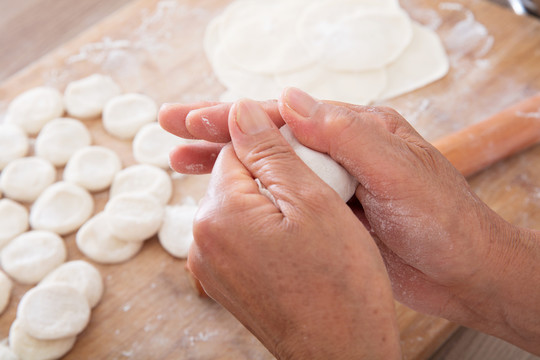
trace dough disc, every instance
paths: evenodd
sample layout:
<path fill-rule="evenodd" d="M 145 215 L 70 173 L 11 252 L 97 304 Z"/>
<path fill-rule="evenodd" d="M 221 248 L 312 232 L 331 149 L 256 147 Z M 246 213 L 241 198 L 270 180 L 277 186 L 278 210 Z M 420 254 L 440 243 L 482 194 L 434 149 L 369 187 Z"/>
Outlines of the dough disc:
<path fill-rule="evenodd" d="M 49 186 L 54 183 L 56 176 L 56 168 L 48 161 L 38 157 L 26 157 L 11 161 L 2 172 L 0 175 L 0 186 L 5 196 L 17 201 L 26 202 L 32 202 L 37 199 L 40 194 Z"/>
<path fill-rule="evenodd" d="M 71 286 L 64 284 L 51 283 L 46 285 L 38 286 L 31 289 L 21 298 L 17 311 L 17 317 L 21 323 L 21 327 L 31 336 L 37 339 L 46 340 L 52 340 L 75 336 L 84 330 L 88 323 L 90 318 L 90 307 L 85 296 Z"/>
<path fill-rule="evenodd" d="M 67 111 L 71 116 L 84 119 L 97 117 L 101 114 L 106 103 L 111 99 L 120 94 L 120 88 L 110 77 L 99 74 L 95 74 L 85 78 L 69 83 L 66 88 L 64 95 L 65 104 Z"/>
<path fill-rule="evenodd" d="M 46 189 L 40 196 L 33 205 L 30 212 L 30 224 L 34 229 L 51 231 L 61 235 L 66 235 L 76 230 L 92 215 L 94 208 L 94 204 L 92 196 L 83 188 L 77 185 L 65 182 L 57 182 Z"/>
<path fill-rule="evenodd" d="M 76 243 L 79 250 L 85 255 L 96 262 L 106 264 L 117 264 L 128 260 L 137 254 L 142 247 L 143 242 L 127 242 L 119 239 L 111 234 L 105 214 L 100 212 L 86 222 L 78 231 L 76 237 Z"/>
<path fill-rule="evenodd" d="M 111 186 L 110 193 L 111 198 L 124 193 L 148 193 L 156 197 L 162 204 L 166 204 L 170 199 L 172 195 L 172 182 L 170 177 L 167 172 L 160 168 L 150 165 L 142 164 L 128 167 L 119 172 L 115 177 Z"/>
<path fill-rule="evenodd" d="M 6 308 L 9 302 L 11 295 L 13 285 L 11 281 L 8 277 L 4 272 L 0 271 L 0 313 L 1 315 Z"/>
<path fill-rule="evenodd" d="M 166 251 L 173 256 L 180 258 L 187 258 L 189 248 L 193 240 L 193 221 L 198 208 L 196 205 L 176 205 L 174 206 L 167 206 L 165 210 L 165 216 L 163 222 L 158 234 L 158 237 L 161 244 Z"/>
<path fill-rule="evenodd" d="M 23 129 L 17 125 L 4 123 L 0 125 L 0 170 L 4 169 L 7 164 L 11 161 L 26 156 L 29 149 L 29 141 L 27 136 Z"/>
<path fill-rule="evenodd" d="M 74 153 L 68 162 L 64 170 L 63 175 L 64 180 L 68 182 L 73 183 L 93 192 L 105 190 L 111 185 L 115 175 L 121 170 L 122 166 L 119 156 L 113 151 L 107 148 L 99 146 L 89 146 L 80 149 Z"/>
<path fill-rule="evenodd" d="M 154 100 L 145 95 L 132 93 L 118 96 L 110 100 L 106 105 L 103 112 L 103 124 L 107 132 L 120 139 L 132 139 L 140 128 L 146 124 L 156 121 L 158 108 Z"/>
<path fill-rule="evenodd" d="M 0 199 L 0 250 L 14 238 L 28 230 L 29 225 L 28 220 L 28 212 L 26 208 L 18 203 L 8 199 Z"/>
<path fill-rule="evenodd" d="M 56 234 L 51 232 L 34 230 L 21 234 L 4 247 L 1 253 L 1 261 L 3 269 L 14 279 L 18 282 L 24 284 L 36 284 L 41 280 L 49 273 L 64 262 L 67 256 L 66 249 L 63 239 Z"/>
<path fill-rule="evenodd" d="M 40 132 L 35 143 L 35 152 L 37 156 L 44 158 L 56 166 L 64 166 L 75 151 L 79 149 L 90 145 L 92 140 L 90 133 L 86 127 L 78 120 L 67 118 L 60 118 L 53 120 L 46 124 Z"/>
<path fill-rule="evenodd" d="M 36 87 L 20 94 L 12 101 L 8 107 L 5 120 L 5 123 L 10 123 L 20 126 L 28 135 L 36 135 L 48 121 L 61 116 L 64 112 L 64 103 L 61 93 L 56 89 L 49 87 Z"/>

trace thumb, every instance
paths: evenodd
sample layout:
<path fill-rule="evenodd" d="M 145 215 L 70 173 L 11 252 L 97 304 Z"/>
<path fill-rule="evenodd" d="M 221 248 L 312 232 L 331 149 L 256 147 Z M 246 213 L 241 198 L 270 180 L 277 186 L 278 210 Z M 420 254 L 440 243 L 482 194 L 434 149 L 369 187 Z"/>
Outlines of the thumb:
<path fill-rule="evenodd" d="M 294 88 L 288 88 L 283 93 L 279 101 L 279 109 L 282 116 L 300 142 L 309 147 L 320 152 L 326 153 L 339 163 L 366 188 L 375 187 L 374 181 L 384 179 L 386 183 L 392 182 L 394 174 L 400 174 L 399 169 L 400 164 L 406 164 L 409 160 L 414 162 L 414 146 L 409 145 L 423 141 L 429 146 L 397 112 L 388 109 L 344 104 L 339 105 L 317 100 L 301 90 Z"/>
<path fill-rule="evenodd" d="M 273 196 L 282 212 L 287 216 L 287 209 L 305 208 L 319 205 L 321 201 L 328 202 L 328 199 L 334 199 L 342 203 L 338 195 L 315 174 L 296 154 L 267 114 L 257 102 L 245 99 L 238 102 L 231 108 L 229 116 L 229 130 L 234 150 L 238 158 L 254 178 L 258 178 L 261 183 Z"/>

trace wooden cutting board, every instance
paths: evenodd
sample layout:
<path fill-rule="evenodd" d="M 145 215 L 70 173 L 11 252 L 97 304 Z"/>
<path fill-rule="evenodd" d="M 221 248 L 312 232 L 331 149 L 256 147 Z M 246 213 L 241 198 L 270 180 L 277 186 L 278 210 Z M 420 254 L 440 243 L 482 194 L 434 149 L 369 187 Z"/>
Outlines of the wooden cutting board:
<path fill-rule="evenodd" d="M 143 92 L 162 102 L 185 102 L 217 98 L 224 89 L 214 77 L 201 49 L 205 24 L 231 1 L 212 0 L 140 0 L 129 5 L 73 40 L 41 59 L 0 85 L 0 112 L 4 112 L 9 101 L 19 93 L 34 86 L 46 84 L 63 90 L 68 82 L 96 72 L 111 75 L 126 92 Z M 272 357 L 253 336 L 216 303 L 196 296 L 184 271 L 184 262 L 167 255 L 154 237 L 132 261 L 117 265 L 96 265 L 103 274 L 106 290 L 103 300 L 93 312 L 90 325 L 79 337 L 75 346 L 65 359 L 271 359 Z M 530 18 L 523 18 L 482 0 L 442 2 L 423 0 L 406 0 L 401 2 L 415 20 L 437 29 L 451 58 L 451 71 L 444 79 L 422 89 L 382 104 L 395 107 L 430 141 L 483 119 L 540 90 L 540 23 Z M 485 201 L 509 221 L 527 227 L 540 228 L 540 168 L 534 165 L 540 158 L 540 146 L 498 164 L 470 179 L 470 183 Z M 419 314 L 396 302 L 405 359 L 426 359 L 458 326 L 445 320 Z M 116 140 L 105 134 L 98 119 L 86 122 L 93 134 L 95 143 L 113 148 L 122 156 L 124 167 L 133 164 L 130 143 Z M 180 202 L 188 196 L 198 199 L 203 195 L 208 176 L 175 178 L 174 202 Z M 20 298 L 29 287 L 16 284 L 9 308 L 0 318 L 0 339 L 6 338 Z M 74 235 L 65 237 L 70 259 L 84 258 L 74 245 Z M 107 192 L 95 194 L 96 212 L 102 209 L 107 199 Z M 537 112 L 521 116 L 540 116 Z"/>

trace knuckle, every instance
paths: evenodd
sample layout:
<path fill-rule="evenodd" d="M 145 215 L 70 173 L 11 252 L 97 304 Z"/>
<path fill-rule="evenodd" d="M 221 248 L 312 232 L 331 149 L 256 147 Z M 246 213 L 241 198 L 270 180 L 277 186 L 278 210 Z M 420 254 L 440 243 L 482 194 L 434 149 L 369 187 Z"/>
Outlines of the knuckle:
<path fill-rule="evenodd" d="M 275 139 L 263 139 L 255 144 L 246 154 L 245 158 L 250 163 L 252 168 L 255 172 L 264 171 L 273 163 L 278 163 L 282 164 L 290 161 L 291 157 L 294 153 L 290 145 L 283 140 L 282 142 L 276 142 Z"/>

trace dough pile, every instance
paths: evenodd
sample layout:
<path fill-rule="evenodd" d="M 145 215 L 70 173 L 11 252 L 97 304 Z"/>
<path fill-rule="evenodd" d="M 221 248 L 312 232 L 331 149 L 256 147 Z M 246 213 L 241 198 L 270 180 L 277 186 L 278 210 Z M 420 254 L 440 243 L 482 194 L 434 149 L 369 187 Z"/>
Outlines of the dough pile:
<path fill-rule="evenodd" d="M 393 97 L 423 86 L 442 77 L 448 72 L 449 64 L 445 51 L 437 35 L 429 29 L 412 21 L 396 0 L 277 0 L 273 1 L 251 0 L 236 0 L 226 8 L 222 14 L 211 21 L 206 30 L 204 46 L 208 58 L 217 77 L 228 90 L 221 100 L 232 100 L 244 97 L 259 99 L 277 98 L 285 86 L 299 87 L 316 97 L 360 104 L 367 104 L 377 100 Z"/>

